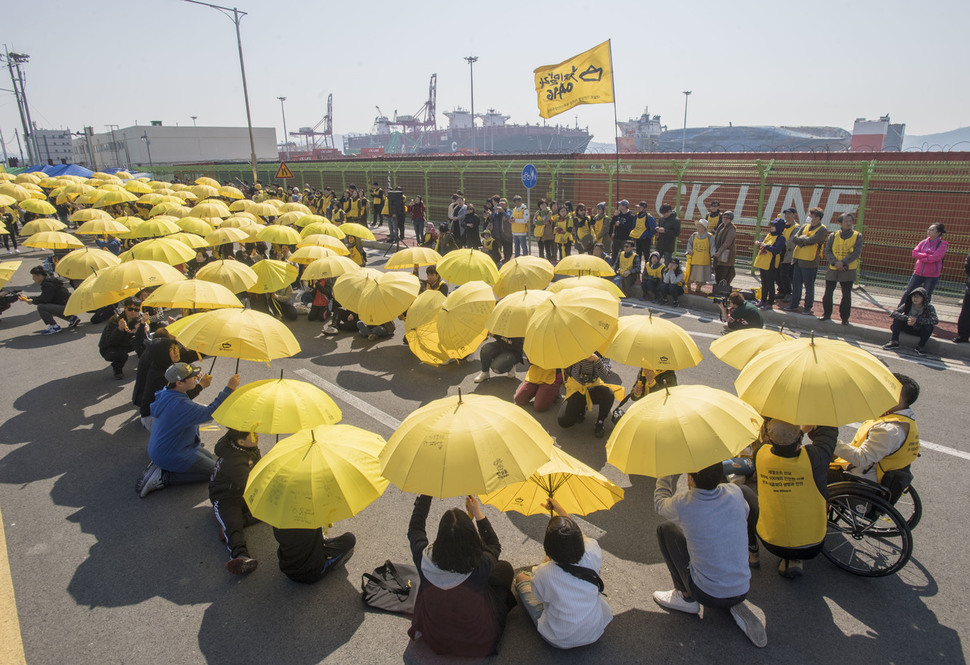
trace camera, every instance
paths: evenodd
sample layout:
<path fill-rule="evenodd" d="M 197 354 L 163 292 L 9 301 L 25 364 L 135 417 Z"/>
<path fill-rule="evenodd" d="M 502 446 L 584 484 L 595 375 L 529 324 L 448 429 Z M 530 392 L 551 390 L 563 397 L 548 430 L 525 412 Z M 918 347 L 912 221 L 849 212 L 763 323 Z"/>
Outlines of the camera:
<path fill-rule="evenodd" d="M 717 296 L 712 298 L 712 301 L 716 304 L 720 305 L 722 304 L 726 304 L 728 299 L 726 296 Z"/>

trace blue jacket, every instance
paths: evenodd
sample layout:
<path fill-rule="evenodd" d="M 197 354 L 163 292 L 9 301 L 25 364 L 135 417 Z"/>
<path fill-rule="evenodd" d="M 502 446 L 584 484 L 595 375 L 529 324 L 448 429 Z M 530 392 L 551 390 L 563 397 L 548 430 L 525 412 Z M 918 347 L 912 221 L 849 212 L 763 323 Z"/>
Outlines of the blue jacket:
<path fill-rule="evenodd" d="M 150 459 L 163 470 L 175 472 L 188 471 L 196 460 L 196 451 L 201 445 L 198 426 L 210 420 L 213 413 L 233 391 L 227 387 L 222 390 L 209 406 L 196 405 L 186 394 L 165 388 L 155 393 L 155 400 L 151 405 L 151 414 L 154 418 L 148 448 Z"/>

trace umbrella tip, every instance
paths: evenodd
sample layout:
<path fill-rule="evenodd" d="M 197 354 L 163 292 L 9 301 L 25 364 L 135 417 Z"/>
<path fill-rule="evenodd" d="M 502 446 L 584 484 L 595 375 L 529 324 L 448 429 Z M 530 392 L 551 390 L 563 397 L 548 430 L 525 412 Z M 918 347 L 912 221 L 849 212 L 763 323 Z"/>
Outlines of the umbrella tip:
<path fill-rule="evenodd" d="M 458 389 L 458 403 L 459 405 L 462 404 L 462 394 L 460 386 Z"/>
<path fill-rule="evenodd" d="M 786 324 L 783 322 L 780 326 L 779 332 L 782 334 L 784 333 L 784 329 Z"/>
<path fill-rule="evenodd" d="M 814 331 L 811 331 L 811 339 L 810 344 L 813 345 L 814 345 Z"/>

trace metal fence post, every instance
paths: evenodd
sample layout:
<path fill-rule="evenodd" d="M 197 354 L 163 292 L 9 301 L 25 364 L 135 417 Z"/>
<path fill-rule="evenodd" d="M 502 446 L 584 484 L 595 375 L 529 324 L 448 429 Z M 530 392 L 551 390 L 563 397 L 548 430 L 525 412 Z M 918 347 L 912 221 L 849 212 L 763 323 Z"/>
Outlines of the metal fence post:
<path fill-rule="evenodd" d="M 754 239 L 756 243 L 760 236 L 761 226 L 765 208 L 765 193 L 767 177 L 774 165 L 774 159 L 769 160 L 766 165 L 760 158 L 756 162 L 759 175 L 759 193 L 757 215 L 755 223 Z M 752 245 L 752 264 L 749 270 L 752 275 L 755 274 L 754 261 L 754 257 L 757 252 L 757 245 Z"/>
<path fill-rule="evenodd" d="M 867 163 L 863 164 L 862 179 L 859 206 L 856 217 L 856 228 L 861 235 L 863 228 L 864 214 L 869 188 L 871 178 L 875 170 L 877 162 L 873 159 Z M 857 285 L 862 272 L 863 264 L 860 255 L 858 268 L 856 272 L 855 282 Z"/>

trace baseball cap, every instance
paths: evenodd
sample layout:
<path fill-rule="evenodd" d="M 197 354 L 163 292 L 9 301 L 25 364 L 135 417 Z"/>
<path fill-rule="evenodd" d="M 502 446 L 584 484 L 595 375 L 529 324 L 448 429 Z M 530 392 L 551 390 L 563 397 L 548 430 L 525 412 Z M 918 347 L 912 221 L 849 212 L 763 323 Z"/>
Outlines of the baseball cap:
<path fill-rule="evenodd" d="M 621 200 L 620 200 L 618 204 L 620 206 L 629 207 L 629 201 L 625 199 Z"/>
<path fill-rule="evenodd" d="M 167 382 L 171 383 L 175 383 L 179 381 L 184 381 L 201 373 L 201 368 L 185 363 L 180 362 L 172 364 L 166 371 L 164 375 Z"/>
<path fill-rule="evenodd" d="M 794 207 L 790 207 L 785 209 L 781 212 L 786 213 L 790 213 L 794 214 L 797 212 L 795 208 Z"/>
<path fill-rule="evenodd" d="M 766 426 L 766 432 L 772 443 L 779 445 L 790 445 L 798 442 L 801 438 L 801 431 L 799 427 L 790 423 L 776 419 L 771 419 Z"/>

